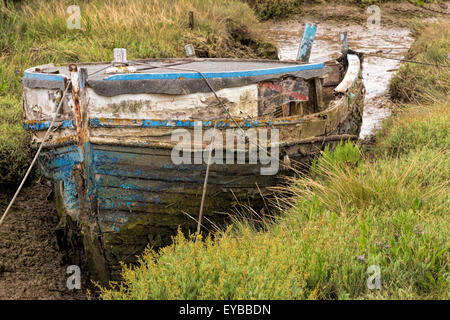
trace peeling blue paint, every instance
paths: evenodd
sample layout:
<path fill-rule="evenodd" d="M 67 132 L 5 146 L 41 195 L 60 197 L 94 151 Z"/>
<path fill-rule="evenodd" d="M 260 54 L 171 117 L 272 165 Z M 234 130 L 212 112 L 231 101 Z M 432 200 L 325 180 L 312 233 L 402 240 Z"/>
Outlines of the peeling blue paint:
<path fill-rule="evenodd" d="M 162 127 L 180 127 L 184 128 L 189 127 L 198 127 L 200 121 L 194 120 L 166 120 L 144 119 L 127 119 L 105 118 L 91 118 L 89 120 L 90 126 L 95 128 L 98 127 L 110 128 L 114 127 L 127 128 L 139 127 L 143 128 Z M 240 126 L 247 128 L 265 126 L 271 126 L 277 124 L 288 124 L 302 122 L 306 120 L 302 118 L 279 118 L 281 119 L 263 120 L 249 120 L 243 121 L 237 120 Z M 226 128 L 235 127 L 235 122 L 228 120 L 218 120 L 216 127 L 219 128 Z M 209 120 L 205 120 L 200 122 L 202 127 L 214 127 L 214 121 Z"/>
<path fill-rule="evenodd" d="M 37 73 L 33 72 L 33 73 L 25 71 L 24 74 L 24 78 L 27 79 L 35 79 L 47 81 L 53 81 L 64 82 L 65 77 L 61 75 L 46 74 L 42 73 Z"/>
<path fill-rule="evenodd" d="M 313 44 L 315 35 L 316 33 L 317 27 L 308 23 L 306 23 L 301 44 L 300 45 L 297 57 L 297 61 L 298 60 L 305 62 L 308 62 Z"/>
<path fill-rule="evenodd" d="M 79 167 L 83 160 L 83 157 L 80 149 L 75 146 L 69 146 L 56 149 L 51 149 L 42 153 L 39 158 L 39 161 L 44 169 L 44 174 L 52 179 L 55 186 L 61 185 L 62 197 L 64 207 L 67 209 L 69 214 L 74 215 L 74 219 L 79 214 L 79 210 L 81 206 L 81 200 L 78 193 L 78 186 L 74 172 L 75 168 Z"/>
<path fill-rule="evenodd" d="M 48 129 L 50 127 L 51 121 L 26 121 L 23 123 L 23 127 L 25 130 L 40 131 Z M 56 126 L 55 125 L 52 127 L 57 128 L 63 128 L 76 129 L 72 120 L 65 120 L 60 123 L 60 124 Z"/>

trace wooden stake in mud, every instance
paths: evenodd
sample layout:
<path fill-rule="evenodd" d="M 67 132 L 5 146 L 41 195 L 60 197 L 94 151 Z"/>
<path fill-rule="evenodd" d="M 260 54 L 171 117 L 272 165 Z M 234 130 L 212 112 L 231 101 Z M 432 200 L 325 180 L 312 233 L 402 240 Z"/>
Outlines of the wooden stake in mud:
<path fill-rule="evenodd" d="M 194 13 L 193 11 L 189 11 L 189 26 L 191 30 L 194 28 Z"/>
<path fill-rule="evenodd" d="M 341 49 L 341 53 L 345 54 L 347 53 L 349 49 L 348 40 L 347 31 L 340 31 L 339 36 L 340 34 Z"/>

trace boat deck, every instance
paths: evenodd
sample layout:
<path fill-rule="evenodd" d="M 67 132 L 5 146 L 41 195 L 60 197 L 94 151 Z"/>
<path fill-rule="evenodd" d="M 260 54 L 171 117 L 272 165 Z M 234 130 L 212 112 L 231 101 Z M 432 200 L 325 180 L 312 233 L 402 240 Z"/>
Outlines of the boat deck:
<path fill-rule="evenodd" d="M 205 82 L 203 77 L 207 78 L 216 89 L 238 87 L 287 76 L 291 76 L 304 79 L 309 79 L 322 76 L 326 73 L 326 68 L 323 63 L 305 64 L 300 64 L 296 62 L 284 62 L 268 60 L 205 59 L 160 59 L 156 60 L 150 60 L 130 61 L 127 66 L 119 65 L 111 72 L 112 63 L 84 64 L 78 64 L 78 69 L 85 68 L 88 86 L 92 87 L 97 94 L 105 96 L 112 96 L 120 94 L 154 93 L 171 94 L 186 94 L 200 92 L 210 92 L 210 88 Z M 23 79 L 23 86 L 30 88 L 63 89 L 64 79 L 71 77 L 68 66 L 43 65 L 26 70 Z"/>
<path fill-rule="evenodd" d="M 135 71 L 131 72 L 126 67 L 118 74 L 105 74 L 106 68 L 112 66 L 112 63 L 79 64 L 77 68 L 86 68 L 90 79 L 93 80 L 124 80 L 118 75 L 129 74 L 147 74 L 154 75 L 153 79 L 166 79 L 174 76 L 183 76 L 187 75 L 190 78 L 196 77 L 200 71 L 208 78 L 229 77 L 240 77 L 292 72 L 297 72 L 304 71 L 306 76 L 307 71 L 324 69 L 323 63 L 305 64 L 299 64 L 294 62 L 262 61 L 249 60 L 211 59 L 197 59 L 193 60 L 179 59 L 169 59 L 167 60 L 148 60 L 130 61 L 127 67 L 134 67 Z M 44 66 L 27 69 L 25 76 L 33 74 L 56 75 L 71 76 L 67 66 L 63 66 L 55 67 L 51 65 Z M 134 80 L 135 77 L 129 77 L 129 80 Z"/>

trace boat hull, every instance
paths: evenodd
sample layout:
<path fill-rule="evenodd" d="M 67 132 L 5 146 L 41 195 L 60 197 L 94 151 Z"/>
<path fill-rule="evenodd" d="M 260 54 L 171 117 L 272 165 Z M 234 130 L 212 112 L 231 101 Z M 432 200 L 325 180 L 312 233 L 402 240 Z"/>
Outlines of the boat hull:
<path fill-rule="evenodd" d="M 214 225 L 223 226 L 228 222 L 229 212 L 243 204 L 250 206 L 259 212 L 264 206 L 263 196 L 269 196 L 271 187 L 283 182 L 284 177 L 292 173 L 288 165 L 302 168 L 327 146 L 333 147 L 342 140 L 357 139 L 361 127 L 364 95 L 363 80 L 359 77 L 324 110 L 310 115 L 247 120 L 226 118 L 222 120 L 162 120 L 143 118 L 114 118 L 112 113 L 106 118 L 85 111 L 89 103 L 88 90 L 83 91 L 83 86 L 69 98 L 73 106 L 60 120 L 57 128 L 46 142 L 38 161 L 43 175 L 49 179 L 54 189 L 56 204 L 61 221 L 57 229 L 59 245 L 66 251 L 73 262 L 79 264 L 84 260 L 92 276 L 103 283 L 120 278 L 120 262 L 134 263 L 138 254 L 147 246 L 158 248 L 171 244 L 171 238 L 179 229 L 186 233 L 195 231 L 197 223 L 208 159 L 208 141 L 204 139 L 196 142 L 196 131 L 200 127 L 203 131 L 214 130 L 226 140 L 227 132 L 232 131 L 239 135 L 260 135 L 269 131 L 267 149 L 271 157 L 279 159 L 279 166 L 270 175 L 261 173 L 273 163 L 250 162 L 252 143 L 246 142 L 239 146 L 237 140 L 230 146 L 224 144 L 214 150 L 215 160 L 222 157 L 222 161 L 213 162 L 210 167 L 202 224 L 205 231 L 214 230 Z M 189 150 L 189 162 L 178 164 L 174 162 L 174 149 L 181 146 L 180 141 L 173 141 L 173 133 L 181 129 L 189 142 L 182 145 L 184 151 Z M 32 145 L 38 146 L 49 124 L 45 121 L 27 120 L 24 127 L 33 131 Z M 31 102 L 28 117 L 33 117 Z M 221 147 L 223 156 L 216 156 Z M 277 139 L 272 139 L 275 129 Z"/>

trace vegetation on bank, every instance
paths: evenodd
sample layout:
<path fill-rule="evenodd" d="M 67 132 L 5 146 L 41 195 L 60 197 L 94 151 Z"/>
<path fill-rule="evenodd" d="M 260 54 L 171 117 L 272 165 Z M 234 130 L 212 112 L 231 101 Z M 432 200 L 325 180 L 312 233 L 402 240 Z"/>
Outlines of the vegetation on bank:
<path fill-rule="evenodd" d="M 287 191 L 278 196 L 278 200 L 287 206 L 275 222 L 266 221 L 263 230 L 254 228 L 251 222 L 240 220 L 213 239 L 186 239 L 180 232 L 172 245 L 157 252 L 148 249 L 143 253 L 137 266 L 123 266 L 123 282 L 114 284 L 111 289 L 101 288 L 102 299 L 430 299 L 450 299 L 449 241 L 450 171 L 449 143 L 450 115 L 447 86 L 437 93 L 434 88 L 424 93 L 435 96 L 432 104 L 411 104 L 401 107 L 383 128 L 370 158 L 356 146 L 348 142 L 332 151 L 328 150 L 313 164 L 311 177 L 301 176 L 292 180 Z M 437 48 L 445 44 L 439 35 L 446 23 L 441 21 L 423 29 L 413 48 L 426 61 L 434 61 Z M 379 267 L 381 279 L 381 289 L 369 289 L 367 284 L 372 264 Z M 404 68 L 418 77 L 424 73 L 423 69 L 404 66 L 391 82 L 396 85 L 405 74 Z M 413 83 L 404 81 L 401 90 L 412 90 Z M 443 72 L 423 66 L 429 73 Z M 425 46 L 419 45 L 425 40 L 430 43 Z"/>
<path fill-rule="evenodd" d="M 433 3 L 438 2 L 435 0 L 354 0 L 357 2 L 361 4 L 362 5 L 367 5 L 378 4 L 388 2 L 409 2 L 416 5 L 423 6 L 425 2 L 426 3 Z"/>
<path fill-rule="evenodd" d="M 248 3 L 251 8 L 253 8 L 258 17 L 263 20 L 279 18 L 284 18 L 288 17 L 293 14 L 301 13 L 301 6 L 305 4 L 306 0 L 242 0 L 247 3 Z M 315 1 L 308 1 L 311 2 L 317 2 Z"/>
<path fill-rule="evenodd" d="M 293 15 L 302 13 L 302 7 L 314 4 L 318 4 L 327 2 L 323 0 L 240 0 L 247 3 L 253 8 L 258 17 L 262 20 L 275 19 L 283 19 Z M 332 1 L 328 1 L 333 3 L 352 4 L 365 7 L 371 5 L 376 5 L 387 2 L 409 2 L 415 5 L 422 6 L 426 3 L 432 3 L 437 1 L 435 0 L 363 0 L 353 0 L 349 1 L 339 0 L 334 0 Z"/>
<path fill-rule="evenodd" d="M 187 43 L 192 43 L 199 57 L 222 57 L 277 58 L 276 48 L 272 44 L 264 42 L 256 31 L 258 20 L 253 11 L 245 3 L 235 0 L 176 0 L 172 1 L 154 0 L 150 1 L 138 0 L 76 1 L 68 0 L 56 1 L 33 0 L 14 3 L 10 1 L 7 7 L 4 2 L 0 1 L 0 106 L 0 183 L 18 183 L 29 163 L 30 153 L 27 143 L 28 139 L 22 127 L 21 86 L 20 80 L 25 69 L 37 65 L 49 63 L 56 64 L 74 62 L 111 61 L 114 47 L 128 48 L 128 59 L 147 58 L 180 57 L 185 56 L 184 47 Z M 81 10 L 81 30 L 67 28 L 68 13 L 67 8 L 72 5 L 78 5 Z M 194 29 L 189 29 L 188 11 L 193 11 L 195 19 Z"/>

